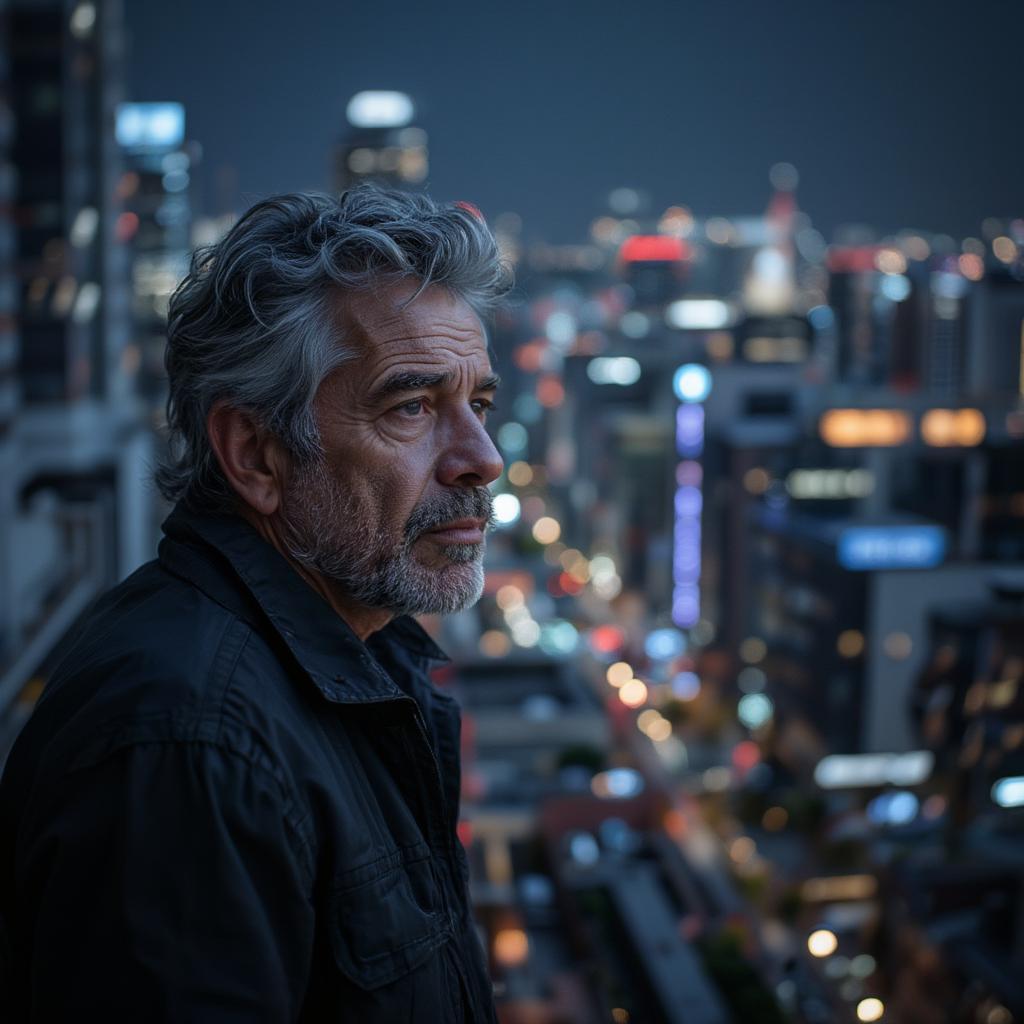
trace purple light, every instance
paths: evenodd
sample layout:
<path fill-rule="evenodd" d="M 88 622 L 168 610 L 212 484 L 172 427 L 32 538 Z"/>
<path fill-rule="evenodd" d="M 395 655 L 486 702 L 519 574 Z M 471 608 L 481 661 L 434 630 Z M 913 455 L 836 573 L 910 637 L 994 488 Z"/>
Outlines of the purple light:
<path fill-rule="evenodd" d="M 679 486 L 689 486 L 700 487 L 702 483 L 703 471 L 700 463 L 693 460 L 686 460 L 678 463 L 676 474 L 676 481 Z"/>
<path fill-rule="evenodd" d="M 684 486 L 677 490 L 675 498 L 675 507 L 677 516 L 690 518 L 699 516 L 702 506 L 702 492 L 695 486 Z"/>
<path fill-rule="evenodd" d="M 677 467 L 676 475 L 678 487 L 674 497 L 675 524 L 674 529 L 672 619 L 676 625 L 685 628 L 693 627 L 700 619 L 700 595 L 698 582 L 701 568 L 701 517 L 703 502 L 701 487 L 703 475 L 702 466 L 696 459 L 703 452 L 705 420 L 703 406 L 690 402 L 678 406 L 676 421 L 676 448 L 682 460 Z"/>
<path fill-rule="evenodd" d="M 693 627 L 699 619 L 699 598 L 695 592 L 691 592 L 689 588 L 676 587 L 673 597 L 672 619 L 677 625 L 683 628 Z M 692 590 L 696 591 L 695 585 Z"/>
<path fill-rule="evenodd" d="M 677 410 L 676 437 L 677 448 L 679 455 L 685 458 L 694 458 L 700 455 L 703 449 L 704 437 L 704 411 L 701 405 L 680 405 Z"/>

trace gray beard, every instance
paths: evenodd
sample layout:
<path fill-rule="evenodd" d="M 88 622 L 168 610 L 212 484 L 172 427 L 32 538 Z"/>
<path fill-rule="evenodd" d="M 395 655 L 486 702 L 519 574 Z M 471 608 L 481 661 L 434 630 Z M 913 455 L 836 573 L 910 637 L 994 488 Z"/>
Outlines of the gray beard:
<path fill-rule="evenodd" d="M 339 486 L 320 460 L 294 471 L 285 494 L 282 512 L 285 550 L 304 568 L 315 571 L 337 584 L 349 596 L 364 606 L 389 610 L 395 614 L 450 614 L 474 605 L 484 591 L 483 544 L 446 545 L 441 550 L 448 564 L 434 568 L 419 563 L 412 548 L 421 534 L 444 523 L 467 517 L 487 518 L 489 526 L 493 521 L 490 493 L 484 488 L 457 490 L 415 508 L 404 527 L 402 539 L 396 541 L 381 524 L 381 514 L 388 504 L 387 496 L 374 492 L 370 504 Z"/>

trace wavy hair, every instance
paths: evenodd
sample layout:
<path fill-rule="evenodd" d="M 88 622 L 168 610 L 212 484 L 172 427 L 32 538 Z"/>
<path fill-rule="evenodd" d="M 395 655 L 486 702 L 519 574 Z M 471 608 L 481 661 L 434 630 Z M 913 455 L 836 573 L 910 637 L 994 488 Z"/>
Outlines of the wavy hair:
<path fill-rule="evenodd" d="M 164 498 L 205 508 L 230 509 L 236 496 L 221 471 L 207 436 L 206 420 L 213 403 L 224 399 L 248 411 L 260 426 L 275 435 L 298 464 L 307 465 L 323 454 L 312 403 L 323 379 L 355 354 L 345 346 L 334 308 L 339 296 L 406 277 L 420 282 L 412 300 L 430 285 L 439 284 L 467 302 L 484 321 L 511 287 L 511 276 L 483 219 L 469 203 L 440 204 L 426 196 L 362 184 L 335 197 L 311 192 L 277 195 L 254 205 L 217 244 L 195 250 L 188 273 L 170 299 L 165 364 L 169 382 L 167 406 L 168 451 L 154 478 Z"/>

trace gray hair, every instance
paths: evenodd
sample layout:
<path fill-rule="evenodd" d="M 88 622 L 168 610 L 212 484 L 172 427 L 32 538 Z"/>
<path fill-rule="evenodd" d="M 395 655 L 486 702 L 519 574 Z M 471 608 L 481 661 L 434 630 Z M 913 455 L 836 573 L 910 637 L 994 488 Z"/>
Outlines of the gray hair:
<path fill-rule="evenodd" d="M 426 196 L 361 184 L 336 197 L 309 193 L 279 194 L 254 205 L 218 244 L 195 250 L 188 273 L 170 299 L 165 363 L 169 381 L 167 408 L 169 452 L 154 476 L 161 493 L 169 502 L 182 499 L 196 507 L 229 509 L 236 496 L 221 471 L 206 432 L 206 418 L 215 401 L 225 399 L 252 414 L 259 425 L 277 437 L 299 465 L 307 465 L 323 455 L 312 403 L 324 378 L 353 355 L 345 348 L 333 306 L 339 294 L 366 290 L 382 282 L 408 278 L 420 282 L 414 297 L 431 284 L 443 285 L 485 320 L 511 286 L 511 276 L 481 215 L 468 203 L 440 204 Z"/>

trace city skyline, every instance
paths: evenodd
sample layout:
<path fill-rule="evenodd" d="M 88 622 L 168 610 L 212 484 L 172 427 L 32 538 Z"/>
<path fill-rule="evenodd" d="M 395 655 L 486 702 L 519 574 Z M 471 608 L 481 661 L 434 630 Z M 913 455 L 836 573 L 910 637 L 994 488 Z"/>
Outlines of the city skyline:
<path fill-rule="evenodd" d="M 127 95 L 135 100 L 180 100 L 187 106 L 188 135 L 204 147 L 204 159 L 197 176 L 203 213 L 244 207 L 269 192 L 329 187 L 330 151 L 344 130 L 344 104 L 360 88 L 398 88 L 414 96 L 419 123 L 430 135 L 429 191 L 441 198 L 470 198 L 490 217 L 509 210 L 522 215 L 527 236 L 567 242 L 581 238 L 613 189 L 624 185 L 648 193 L 652 215 L 672 204 L 686 204 L 698 214 L 735 214 L 761 209 L 771 196 L 767 170 L 778 161 L 792 162 L 801 173 L 798 200 L 827 238 L 841 225 L 868 224 L 884 234 L 904 227 L 964 237 L 980 233 L 983 218 L 1018 216 L 1024 194 L 1011 171 L 1024 157 L 1024 141 L 1005 128 L 1014 122 L 1015 85 L 1010 42 L 1024 22 L 1020 8 L 994 3 L 936 13 L 924 4 L 770 8 L 744 3 L 669 9 L 651 2 L 633 6 L 628 22 L 613 10 L 571 3 L 552 11 L 496 12 L 453 3 L 440 11 L 411 8 L 347 11 L 317 0 L 257 14 L 233 0 L 207 9 L 127 4 Z M 226 73 L 221 60 L 233 52 L 246 56 Z"/>

